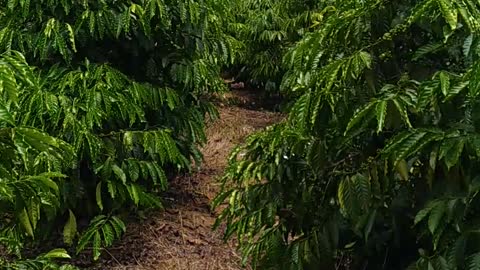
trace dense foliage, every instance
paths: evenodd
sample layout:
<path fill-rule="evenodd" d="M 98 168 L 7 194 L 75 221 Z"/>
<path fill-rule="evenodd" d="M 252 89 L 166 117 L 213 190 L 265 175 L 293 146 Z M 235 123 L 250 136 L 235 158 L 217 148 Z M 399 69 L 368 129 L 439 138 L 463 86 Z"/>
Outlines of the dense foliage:
<path fill-rule="evenodd" d="M 244 1 L 232 1 L 229 8 L 232 15 L 227 26 L 226 31 L 242 42 L 242 46 L 238 48 L 239 57 L 236 57 L 233 65 L 229 66 L 229 70 L 237 81 L 247 82 L 251 86 L 265 89 L 270 93 L 278 92 L 281 80 L 286 70 L 282 65 L 282 57 L 286 51 L 290 47 L 309 31 L 311 25 L 315 23 L 319 15 L 315 9 L 321 1 L 306 0 L 302 1 L 283 0 L 279 1 L 267 0 L 246 0 Z"/>
<path fill-rule="evenodd" d="M 259 269 L 441 269 L 480 269 L 479 225 L 480 155 L 480 118 L 479 103 L 480 75 L 479 2 L 470 0 L 346 0 L 320 2 L 315 12 L 317 21 L 303 37 L 283 55 L 283 67 L 286 71 L 280 89 L 297 100 L 290 110 L 288 120 L 252 136 L 232 153 L 222 192 L 217 197 L 215 205 L 229 201 L 217 222 L 227 222 L 226 238 L 237 236 L 246 261 L 251 257 L 253 266 Z M 262 13 L 259 7 L 251 13 Z"/>
<path fill-rule="evenodd" d="M 217 113 L 204 96 L 226 88 L 220 76 L 221 68 L 240 70 L 253 85 L 282 93 L 294 100 L 287 120 L 254 135 L 232 153 L 222 189 L 213 206 L 229 201 L 217 221 L 227 223 L 226 238 L 237 236 L 245 261 L 260 269 L 480 269 L 479 221 L 480 185 L 480 103 L 480 4 L 473 0 L 325 0 L 248 0 L 242 1 L 200 0 L 0 0 L 0 231 L 0 244 L 17 260 L 0 258 L 1 266 L 8 269 L 73 269 L 51 261 L 70 257 L 67 251 L 91 250 L 93 259 L 98 259 L 103 248 L 112 245 L 125 231 L 124 216 L 138 208 L 163 207 L 157 194 L 167 188 L 169 177 L 202 161 L 198 146 L 205 142 L 204 121 Z M 33 259 L 21 256 L 25 249 L 61 235 L 64 244 Z"/>
<path fill-rule="evenodd" d="M 224 13 L 227 9 L 223 1 L 211 0 L 194 1 L 186 0 L 102 0 L 98 1 L 50 0 L 1 0 L 0 5 L 0 181 L 0 245 L 20 258 L 24 247 L 63 234 L 64 248 L 73 245 L 78 253 L 87 248 L 93 250 L 93 258 L 97 260 L 103 247 L 108 246 L 125 231 L 123 215 L 137 208 L 162 207 L 156 193 L 166 189 L 168 177 L 180 170 L 188 170 L 202 159 L 197 147 L 205 141 L 204 122 L 207 115 L 215 117 L 216 112 L 213 106 L 202 98 L 203 94 L 221 90 L 225 87 L 219 75 L 221 66 L 231 62 L 238 42 L 222 32 Z M 42 270 L 51 258 L 68 258 L 64 250 L 55 250 L 32 261 L 24 261 L 10 265 L 30 264 Z"/>

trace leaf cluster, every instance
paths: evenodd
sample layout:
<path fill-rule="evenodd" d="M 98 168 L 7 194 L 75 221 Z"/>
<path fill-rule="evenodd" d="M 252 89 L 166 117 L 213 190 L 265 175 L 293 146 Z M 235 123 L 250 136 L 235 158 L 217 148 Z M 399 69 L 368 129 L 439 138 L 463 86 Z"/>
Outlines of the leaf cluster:
<path fill-rule="evenodd" d="M 480 5 L 473 1 L 463 0 L 386 1 L 371 0 L 367 1 L 337 1 L 324 9 L 318 23 L 284 54 L 283 61 L 287 69 L 282 79 L 281 89 L 296 99 L 286 121 L 252 136 L 233 153 L 223 181 L 224 185 L 213 206 L 227 205 L 216 223 L 226 222 L 226 238 L 236 235 L 246 261 L 251 257 L 257 269 L 408 269 L 478 269 L 478 195 L 479 127 L 478 92 L 479 68 L 478 17 Z"/>
<path fill-rule="evenodd" d="M 206 141 L 204 129 L 207 117 L 215 118 L 215 107 L 203 97 L 210 93 L 224 90 L 225 86 L 219 75 L 221 66 L 233 61 L 238 42 L 224 31 L 226 3 L 216 0 L 195 1 L 183 0 L 100 1 L 46 0 L 0 0 L 0 7 L 0 179 L 0 244 L 21 259 L 24 248 L 61 234 L 64 241 L 61 247 L 69 247 L 79 253 L 87 249 L 92 250 L 93 259 L 97 261 L 103 249 L 113 244 L 125 232 L 124 217 L 135 210 L 163 207 L 159 194 L 167 189 L 169 178 L 182 171 L 192 169 L 202 161 L 199 146 Z M 46 267 L 51 262 L 40 257 L 32 261 L 36 268 Z M 12 263 L 13 268 L 22 263 L 30 264 L 29 259 Z"/>

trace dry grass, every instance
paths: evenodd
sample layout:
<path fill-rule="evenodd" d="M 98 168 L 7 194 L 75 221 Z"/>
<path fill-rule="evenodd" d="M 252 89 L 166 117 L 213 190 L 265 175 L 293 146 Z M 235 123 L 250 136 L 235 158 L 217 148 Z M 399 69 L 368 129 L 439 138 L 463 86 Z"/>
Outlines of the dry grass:
<path fill-rule="evenodd" d="M 220 119 L 208 127 L 207 132 L 209 140 L 207 144 L 202 150 L 205 157 L 205 165 L 209 168 L 216 168 L 223 169 L 225 167 L 228 155 L 233 147 L 244 140 L 247 136 L 255 131 L 277 122 L 281 119 L 281 115 L 269 112 L 249 110 L 237 107 L 220 108 Z"/>

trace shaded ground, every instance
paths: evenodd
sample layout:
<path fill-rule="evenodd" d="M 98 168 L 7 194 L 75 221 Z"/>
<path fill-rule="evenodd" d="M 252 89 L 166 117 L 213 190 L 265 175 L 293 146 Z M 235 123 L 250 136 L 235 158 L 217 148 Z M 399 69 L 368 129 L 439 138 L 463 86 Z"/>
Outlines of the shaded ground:
<path fill-rule="evenodd" d="M 208 142 L 203 149 L 205 161 L 200 171 L 192 175 L 179 176 L 172 182 L 166 200 L 171 202 L 167 210 L 146 214 L 147 218 L 141 222 L 130 224 L 122 241 L 108 250 L 100 263 L 94 269 L 203 269 L 207 270 L 220 269 L 242 269 L 239 263 L 240 258 L 233 243 L 223 243 L 221 231 L 212 231 L 212 226 L 215 220 L 215 214 L 211 211 L 209 206 L 218 189 L 218 184 L 216 180 L 223 173 L 229 152 L 235 145 L 245 139 L 248 134 L 265 127 L 280 120 L 281 115 L 269 112 L 249 109 L 259 105 L 250 91 L 236 90 L 222 97 L 219 105 L 220 119 L 210 124 L 207 132 Z"/>

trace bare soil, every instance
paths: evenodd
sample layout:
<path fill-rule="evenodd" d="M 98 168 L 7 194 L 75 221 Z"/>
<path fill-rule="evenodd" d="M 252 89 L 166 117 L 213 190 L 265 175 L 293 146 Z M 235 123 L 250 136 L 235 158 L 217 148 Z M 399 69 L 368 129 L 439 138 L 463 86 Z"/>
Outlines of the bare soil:
<path fill-rule="evenodd" d="M 246 90 L 235 90 L 218 98 L 220 119 L 210 124 L 207 131 L 208 141 L 202 150 L 204 157 L 204 163 L 200 170 L 194 174 L 179 176 L 172 181 L 166 200 L 168 207 L 163 211 L 147 213 L 143 221 L 133 222 L 128 225 L 127 232 L 123 239 L 114 246 L 106 251 L 99 264 L 92 266 L 85 266 L 94 269 L 200 269 L 204 270 L 237 269 L 244 269 L 240 264 L 240 257 L 233 241 L 226 243 L 222 240 L 222 230 L 213 231 L 212 226 L 215 220 L 215 214 L 210 208 L 210 203 L 219 189 L 218 179 L 222 174 L 227 163 L 227 157 L 234 146 L 242 141 L 251 133 L 279 121 L 283 117 L 279 114 L 251 108 L 259 108 L 259 103 L 255 98 L 256 94 Z"/>

